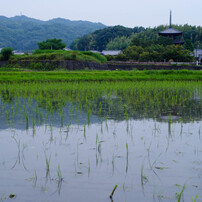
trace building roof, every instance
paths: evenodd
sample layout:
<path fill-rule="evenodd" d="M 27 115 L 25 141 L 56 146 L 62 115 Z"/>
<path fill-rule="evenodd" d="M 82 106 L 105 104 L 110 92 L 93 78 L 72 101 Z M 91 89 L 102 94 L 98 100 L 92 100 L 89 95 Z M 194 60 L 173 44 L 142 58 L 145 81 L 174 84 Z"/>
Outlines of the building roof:
<path fill-rule="evenodd" d="M 90 50 L 90 52 L 97 53 L 101 54 L 101 52 L 96 50 Z"/>
<path fill-rule="evenodd" d="M 104 55 L 109 55 L 116 56 L 121 53 L 123 52 L 120 50 L 103 50 L 102 53 Z"/>
<path fill-rule="evenodd" d="M 161 35 L 161 34 L 163 35 L 166 34 L 164 35 L 171 34 L 175 34 L 179 35 L 183 33 L 182 32 L 175 29 L 171 27 L 171 28 L 166 29 L 158 33 Z"/>

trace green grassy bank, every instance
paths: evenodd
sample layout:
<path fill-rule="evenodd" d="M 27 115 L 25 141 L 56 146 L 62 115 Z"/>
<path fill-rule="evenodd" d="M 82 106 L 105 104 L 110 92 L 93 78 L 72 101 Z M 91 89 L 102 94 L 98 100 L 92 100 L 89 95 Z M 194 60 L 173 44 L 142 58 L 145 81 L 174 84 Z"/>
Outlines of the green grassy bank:
<path fill-rule="evenodd" d="M 20 60 L 21 62 L 25 61 L 29 61 L 34 63 L 42 61 L 52 61 L 67 60 L 71 60 L 84 61 L 102 63 L 106 63 L 107 61 L 107 59 L 103 56 L 97 53 L 95 53 L 88 51 L 73 51 L 55 50 L 37 50 L 31 55 L 15 55 L 10 58 L 10 63 L 13 64 L 17 64 Z"/>
<path fill-rule="evenodd" d="M 135 70 L 137 71 L 66 71 L 36 72 L 28 71 L 30 72 L 20 71 L 0 71 L 0 82 L 15 82 L 28 81 L 26 82 L 33 81 L 40 81 L 44 82 L 49 81 L 153 81 L 158 80 L 156 81 L 171 80 L 178 80 L 187 81 L 189 80 L 202 81 L 202 71 L 179 70 L 147 70 L 141 71 Z"/>

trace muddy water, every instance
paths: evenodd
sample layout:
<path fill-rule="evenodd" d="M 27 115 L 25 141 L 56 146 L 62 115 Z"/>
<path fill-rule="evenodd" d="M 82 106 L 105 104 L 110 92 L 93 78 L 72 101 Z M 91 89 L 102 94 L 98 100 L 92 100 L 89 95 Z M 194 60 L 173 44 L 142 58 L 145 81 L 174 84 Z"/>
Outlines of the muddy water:
<path fill-rule="evenodd" d="M 102 109 L 98 107 L 89 113 L 86 109 L 76 110 L 79 106 L 77 101 L 72 102 L 66 101 L 61 115 L 57 109 L 51 112 L 37 104 L 37 100 L 31 100 L 20 97 L 13 99 L 11 103 L 1 99 L 0 159 L 0 198 L 4 201 L 77 201 L 87 202 L 92 201 L 112 201 L 116 202 L 131 201 L 176 201 L 180 199 L 188 202 L 197 197 L 197 201 L 202 201 L 201 191 L 202 183 L 202 105 L 200 90 L 198 94 L 194 94 L 184 101 L 181 105 L 173 103 L 171 108 L 152 108 L 148 102 L 147 107 L 132 108 L 133 103 L 120 98 L 120 94 L 112 97 L 109 103 L 103 95 L 99 99 Z M 112 199 L 108 198 L 116 184 L 117 186 Z M 14 198 L 10 200 L 9 195 L 14 193 Z M 129 110 L 125 113 L 126 104 Z M 120 104 L 124 107 L 119 108 Z M 111 112 L 109 113 L 109 105 Z"/>

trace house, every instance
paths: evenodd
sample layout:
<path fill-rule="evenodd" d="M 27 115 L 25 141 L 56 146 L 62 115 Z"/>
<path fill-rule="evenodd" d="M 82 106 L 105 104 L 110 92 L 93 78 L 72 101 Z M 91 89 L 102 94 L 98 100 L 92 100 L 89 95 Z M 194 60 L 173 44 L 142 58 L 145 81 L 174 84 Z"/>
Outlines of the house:
<path fill-rule="evenodd" d="M 21 51 L 15 50 L 13 52 L 14 55 L 24 55 L 25 53 Z"/>
<path fill-rule="evenodd" d="M 195 49 L 194 52 L 195 57 L 197 62 L 201 64 L 202 64 L 202 49 Z"/>
<path fill-rule="evenodd" d="M 69 51 L 70 51 L 72 50 L 66 47 L 62 50 Z"/>

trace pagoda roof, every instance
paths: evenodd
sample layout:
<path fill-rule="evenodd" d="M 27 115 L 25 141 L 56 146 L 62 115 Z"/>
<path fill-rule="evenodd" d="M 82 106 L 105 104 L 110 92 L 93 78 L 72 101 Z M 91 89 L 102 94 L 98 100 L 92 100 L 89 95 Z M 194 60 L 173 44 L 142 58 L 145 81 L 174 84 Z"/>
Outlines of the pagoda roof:
<path fill-rule="evenodd" d="M 164 30 L 158 33 L 161 35 L 162 33 L 162 35 L 167 34 L 182 34 L 182 32 L 175 29 L 171 27 L 169 27 L 169 28 Z"/>

